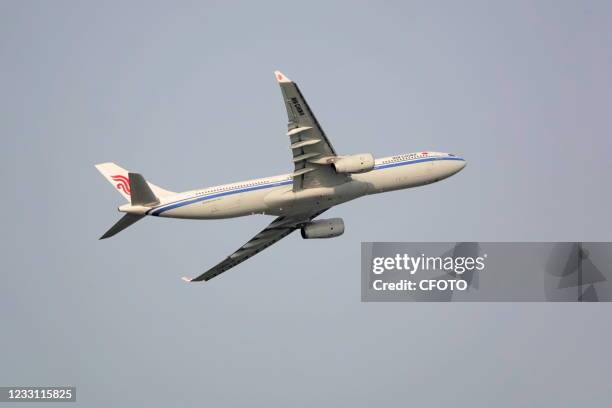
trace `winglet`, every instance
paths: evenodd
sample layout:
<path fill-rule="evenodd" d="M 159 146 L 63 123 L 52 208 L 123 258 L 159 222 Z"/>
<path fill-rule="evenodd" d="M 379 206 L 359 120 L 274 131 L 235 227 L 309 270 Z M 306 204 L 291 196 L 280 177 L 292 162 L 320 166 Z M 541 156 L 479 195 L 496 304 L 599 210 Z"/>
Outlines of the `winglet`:
<path fill-rule="evenodd" d="M 183 277 L 181 279 L 186 282 L 192 282 L 192 279 L 191 278 Z"/>
<path fill-rule="evenodd" d="M 274 72 L 276 78 L 279 83 L 291 83 L 292 81 L 281 72 L 277 70 L 277 71 Z"/>

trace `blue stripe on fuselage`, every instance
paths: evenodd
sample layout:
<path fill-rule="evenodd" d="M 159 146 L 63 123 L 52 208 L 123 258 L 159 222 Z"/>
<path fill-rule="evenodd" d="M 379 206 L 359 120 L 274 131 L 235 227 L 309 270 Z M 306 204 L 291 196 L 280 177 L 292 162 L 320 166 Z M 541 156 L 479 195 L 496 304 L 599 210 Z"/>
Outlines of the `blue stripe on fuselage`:
<path fill-rule="evenodd" d="M 428 157 L 430 158 L 425 158 L 407 161 L 398 162 L 379 165 L 377 165 L 373 168 L 376 170 L 383 169 L 400 166 L 413 164 L 432 161 L 443 160 L 447 160 L 464 161 L 464 159 L 457 157 Z"/>
<path fill-rule="evenodd" d="M 163 206 L 152 209 L 147 212 L 148 215 L 153 215 L 157 216 L 163 212 L 176 208 L 195 203 L 223 196 L 235 194 L 243 192 L 253 191 L 268 188 L 285 185 L 292 184 L 293 180 L 282 180 L 284 181 L 270 183 L 268 184 L 233 190 L 223 192 L 199 197 L 193 197 L 185 199 L 172 203 L 163 205 Z"/>
<path fill-rule="evenodd" d="M 223 196 L 258 190 L 292 184 L 293 180 L 284 180 L 262 185 L 237 189 L 199 197 L 192 197 L 157 207 L 147 211 L 147 215 L 152 215 L 157 216 L 166 211 L 187 205 Z M 465 161 L 461 158 L 457 157 L 432 157 L 428 158 L 416 159 L 385 164 L 376 165 L 373 170 L 379 170 L 394 167 L 408 165 L 437 160 L 450 160 Z"/>

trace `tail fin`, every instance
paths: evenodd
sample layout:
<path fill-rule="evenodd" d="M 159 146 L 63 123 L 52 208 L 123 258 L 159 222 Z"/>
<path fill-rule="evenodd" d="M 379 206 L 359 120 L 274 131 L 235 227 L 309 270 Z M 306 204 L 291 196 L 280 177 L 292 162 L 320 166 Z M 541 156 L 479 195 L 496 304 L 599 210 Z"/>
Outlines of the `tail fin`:
<path fill-rule="evenodd" d="M 133 187 L 128 170 L 124 169 L 112 162 L 102 163 L 95 166 L 100 173 L 110 182 L 127 201 L 132 201 L 132 191 Z M 176 194 L 174 192 L 166 190 L 146 181 L 140 176 L 144 185 L 147 185 L 156 197 L 163 197 Z"/>
<path fill-rule="evenodd" d="M 160 202 L 159 197 L 162 197 L 176 194 L 176 193 L 166 190 L 146 181 L 143 176 L 137 173 L 131 173 L 124 169 L 113 163 L 102 163 L 95 166 L 98 170 L 119 192 L 133 206 L 151 206 Z M 100 239 L 110 238 L 146 216 L 140 213 L 131 213 L 129 211 L 105 233 Z"/>
<path fill-rule="evenodd" d="M 125 187 L 124 180 L 116 186 L 124 193 L 127 191 L 130 198 L 132 206 L 147 207 L 154 206 L 160 202 L 158 197 L 153 192 L 141 174 L 129 172 L 128 175 L 128 184 L 126 189 Z M 146 216 L 141 213 L 133 213 L 128 211 L 128 213 L 126 214 L 107 231 L 100 239 L 105 239 L 113 236 Z"/>

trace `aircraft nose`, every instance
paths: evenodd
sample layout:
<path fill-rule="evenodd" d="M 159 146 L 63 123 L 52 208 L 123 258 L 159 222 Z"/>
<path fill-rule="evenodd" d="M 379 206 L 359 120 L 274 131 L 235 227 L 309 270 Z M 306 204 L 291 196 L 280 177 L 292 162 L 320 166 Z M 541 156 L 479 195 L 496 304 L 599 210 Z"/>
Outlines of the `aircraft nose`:
<path fill-rule="evenodd" d="M 449 162 L 450 168 L 449 167 L 450 172 L 450 176 L 459 172 L 466 166 L 467 162 L 463 158 L 455 156 L 453 156 L 452 155 L 453 159 L 450 164 Z"/>
<path fill-rule="evenodd" d="M 462 158 L 460 159 L 462 160 L 458 160 L 457 163 L 458 167 L 458 171 L 462 170 L 467 164 L 466 160 Z"/>

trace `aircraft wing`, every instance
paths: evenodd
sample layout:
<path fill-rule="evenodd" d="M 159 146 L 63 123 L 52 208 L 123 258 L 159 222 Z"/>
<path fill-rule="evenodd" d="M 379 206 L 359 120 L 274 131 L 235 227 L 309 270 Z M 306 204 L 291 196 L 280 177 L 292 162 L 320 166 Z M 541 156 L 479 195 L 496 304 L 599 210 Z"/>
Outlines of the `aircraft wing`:
<path fill-rule="evenodd" d="M 346 176 L 337 174 L 330 165 L 337 155 L 333 147 L 302 94 L 297 84 L 292 81 L 279 71 L 274 72 L 281 89 L 288 116 L 288 134 L 292 150 L 294 167 L 293 180 L 293 190 L 297 191 L 308 188 L 335 185 L 343 182 Z"/>
<path fill-rule="evenodd" d="M 309 214 L 298 216 L 282 216 L 278 217 L 269 225 L 236 251 L 218 264 L 202 274 L 194 278 L 183 278 L 186 282 L 207 281 L 226 271 L 243 262 L 267 248 L 301 227 L 301 225 L 310 221 L 324 212 L 324 210 L 313 214 Z"/>

